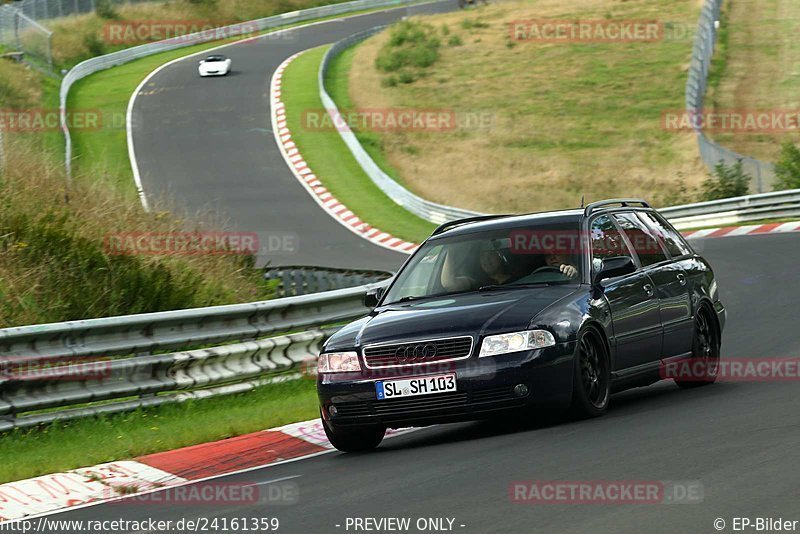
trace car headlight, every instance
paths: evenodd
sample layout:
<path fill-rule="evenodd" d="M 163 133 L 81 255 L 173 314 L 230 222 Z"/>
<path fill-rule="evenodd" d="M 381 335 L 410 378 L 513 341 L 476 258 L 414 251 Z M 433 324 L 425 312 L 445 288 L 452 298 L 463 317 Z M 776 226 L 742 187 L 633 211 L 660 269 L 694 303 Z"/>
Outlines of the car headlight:
<path fill-rule="evenodd" d="M 318 356 L 318 373 L 352 372 L 361 370 L 357 352 L 332 352 L 330 353 L 323 353 Z"/>
<path fill-rule="evenodd" d="M 516 352 L 543 348 L 555 345 L 555 340 L 553 335 L 549 331 L 543 330 L 529 330 L 488 336 L 483 340 L 480 352 L 478 357 L 484 357 Z"/>

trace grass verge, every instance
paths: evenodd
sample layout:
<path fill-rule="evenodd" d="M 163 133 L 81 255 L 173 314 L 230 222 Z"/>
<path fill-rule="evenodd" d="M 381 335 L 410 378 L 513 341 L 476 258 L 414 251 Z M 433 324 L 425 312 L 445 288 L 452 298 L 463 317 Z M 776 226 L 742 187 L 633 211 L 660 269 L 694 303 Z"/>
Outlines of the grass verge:
<path fill-rule="evenodd" d="M 414 215 L 395 203 L 380 190 L 363 171 L 337 132 L 310 128 L 303 124 L 303 112 L 322 113 L 324 109 L 318 93 L 317 74 L 321 60 L 328 47 L 321 47 L 304 53 L 290 64 L 283 75 L 282 98 L 287 108 L 287 122 L 294 140 L 303 156 L 320 180 L 340 202 L 369 224 L 403 239 L 418 242 L 430 235 L 435 225 Z M 334 70 L 332 76 L 339 76 Z"/>
<path fill-rule="evenodd" d="M 102 417 L 78 420 L 67 423 L 55 423 L 47 427 L 15 431 L 0 435 L 0 457 L 8 460 L 0 464 L 0 483 L 23 479 L 56 472 L 149 454 L 232 437 L 318 417 L 318 405 L 314 380 L 300 379 L 260 387 L 247 393 L 166 405 L 161 407 Z"/>

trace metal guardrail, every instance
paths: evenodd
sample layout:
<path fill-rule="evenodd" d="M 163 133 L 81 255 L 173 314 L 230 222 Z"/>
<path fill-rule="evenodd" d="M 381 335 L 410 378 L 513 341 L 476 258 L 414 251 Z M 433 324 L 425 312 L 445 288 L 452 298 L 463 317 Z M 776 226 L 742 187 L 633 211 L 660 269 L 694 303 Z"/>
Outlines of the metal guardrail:
<path fill-rule="evenodd" d="M 277 291 L 279 297 L 311 294 L 344 288 L 360 286 L 385 281 L 391 277 L 392 273 L 383 271 L 342 269 L 302 266 L 286 266 L 265 269 L 265 279 L 280 282 Z"/>
<path fill-rule="evenodd" d="M 297 377 L 306 362 L 313 361 L 322 343 L 334 330 L 330 326 L 362 316 L 369 311 L 362 302 L 366 292 L 381 283 L 323 293 L 252 303 L 0 329 L 0 431 L 104 413 L 112 413 L 188 399 L 235 393 L 288 375 Z M 203 346 L 230 343 L 207 348 Z"/>
<path fill-rule="evenodd" d="M 68 181 L 72 180 L 72 142 L 66 118 L 66 109 L 69 90 L 75 82 L 94 73 L 138 59 L 162 52 L 179 49 L 189 46 L 218 40 L 220 34 L 230 36 L 245 33 L 261 32 L 299 22 L 343 14 L 367 9 L 407 5 L 408 0 L 354 0 L 354 1 L 301 10 L 227 26 L 208 32 L 203 31 L 171 39 L 140 45 L 83 61 L 68 72 L 62 81 L 60 89 L 60 102 L 61 128 L 65 136 L 65 165 Z"/>
<path fill-rule="evenodd" d="M 696 228 L 704 226 L 733 225 L 742 222 L 775 218 L 800 218 L 800 189 L 745 196 L 659 209 L 678 229 Z"/>
<path fill-rule="evenodd" d="M 337 130 L 353 155 L 364 171 L 380 190 L 396 203 L 412 213 L 426 220 L 438 224 L 457 219 L 478 215 L 479 213 L 436 203 L 426 200 L 416 195 L 398 183 L 383 171 L 369 155 L 358 140 L 355 134 L 341 118 L 341 114 L 336 104 L 330 96 L 325 87 L 325 80 L 331 61 L 348 48 L 382 30 L 386 26 L 381 26 L 355 34 L 336 43 L 328 50 L 323 59 L 319 70 L 318 79 L 320 97 L 324 106 L 337 126 Z"/>
<path fill-rule="evenodd" d="M 703 6 L 694 43 L 685 94 L 686 109 L 690 118 L 701 116 L 703 108 L 709 73 L 717 37 L 723 0 L 706 0 Z M 708 138 L 695 121 L 694 125 L 701 157 L 711 172 L 720 161 L 726 165 L 732 165 L 741 160 L 744 170 L 753 178 L 755 191 L 761 193 L 768 189 L 774 181 L 775 175 L 774 165 L 754 158 L 742 155 L 721 146 Z"/>

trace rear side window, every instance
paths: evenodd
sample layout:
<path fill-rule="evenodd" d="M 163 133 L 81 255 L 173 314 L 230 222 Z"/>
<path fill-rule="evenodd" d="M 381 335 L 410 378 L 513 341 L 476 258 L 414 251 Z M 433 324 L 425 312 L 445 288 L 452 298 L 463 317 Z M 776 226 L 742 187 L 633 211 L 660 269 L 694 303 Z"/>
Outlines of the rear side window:
<path fill-rule="evenodd" d="M 592 221 L 590 229 L 590 236 L 592 252 L 592 267 L 595 272 L 599 269 L 602 259 L 614 257 L 629 257 L 635 263 L 634 259 L 629 248 L 622 238 L 620 233 L 617 227 L 608 215 L 602 215 Z"/>
<path fill-rule="evenodd" d="M 652 213 L 644 212 L 638 212 L 638 216 L 659 236 L 669 252 L 673 257 L 677 257 L 692 254 L 692 252 L 675 230 L 668 226 L 657 216 Z"/>
<path fill-rule="evenodd" d="M 632 213 L 618 213 L 613 216 L 628 237 L 634 249 L 640 260 L 641 266 L 647 266 L 664 261 L 668 259 L 665 251 L 662 247 L 657 236 L 654 232 Z"/>

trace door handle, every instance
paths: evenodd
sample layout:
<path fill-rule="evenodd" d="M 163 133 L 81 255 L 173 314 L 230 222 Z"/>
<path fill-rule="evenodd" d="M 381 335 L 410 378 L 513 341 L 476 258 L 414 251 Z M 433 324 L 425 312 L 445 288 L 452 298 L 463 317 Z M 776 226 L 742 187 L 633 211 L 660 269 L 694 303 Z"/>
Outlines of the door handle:
<path fill-rule="evenodd" d="M 683 273 L 680 273 L 676 275 L 679 282 L 682 286 L 685 286 L 687 282 L 686 277 Z"/>
<path fill-rule="evenodd" d="M 652 297 L 654 294 L 653 286 L 650 284 L 645 284 L 643 287 L 644 291 L 646 292 L 648 296 Z"/>

